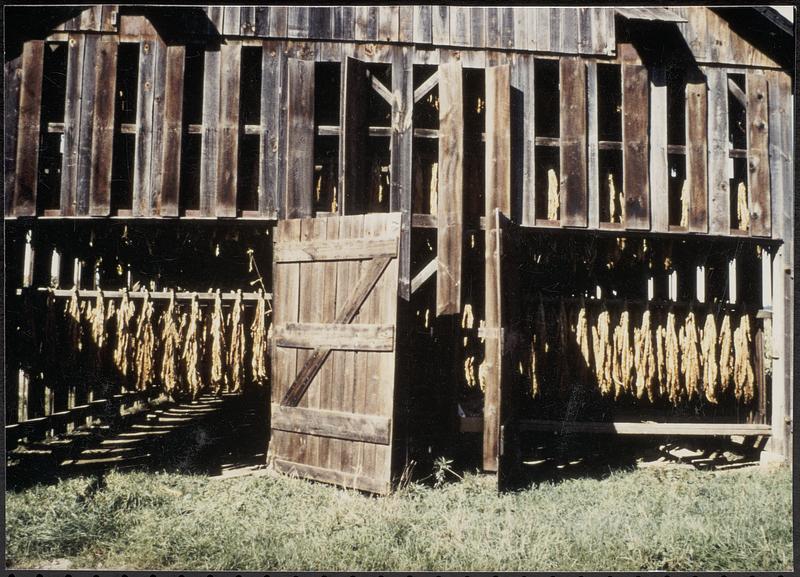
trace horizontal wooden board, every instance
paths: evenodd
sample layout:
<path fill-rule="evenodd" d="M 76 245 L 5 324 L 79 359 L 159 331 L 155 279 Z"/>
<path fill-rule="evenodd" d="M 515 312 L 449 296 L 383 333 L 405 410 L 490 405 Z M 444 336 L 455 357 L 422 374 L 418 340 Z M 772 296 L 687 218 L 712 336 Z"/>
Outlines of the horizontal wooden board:
<path fill-rule="evenodd" d="M 320 240 L 301 242 L 288 242 L 275 244 L 274 257 L 275 262 L 305 262 L 327 260 L 356 260 L 381 257 L 393 257 L 397 255 L 397 237 L 376 237 L 368 239 Z"/>
<path fill-rule="evenodd" d="M 284 325 L 274 325 L 273 330 L 273 337 L 277 346 L 295 348 L 307 348 L 328 347 L 335 350 L 390 351 L 394 349 L 394 325 L 388 325 L 312 323 L 288 323 Z"/>
<path fill-rule="evenodd" d="M 301 477 L 345 487 L 351 487 L 377 494 L 387 494 L 390 489 L 389 483 L 364 476 L 345 473 L 330 469 L 292 462 L 275 458 L 272 462 L 274 468 L 278 471 L 287 474 L 295 474 Z"/>
<path fill-rule="evenodd" d="M 271 425 L 273 429 L 298 433 L 385 445 L 390 443 L 391 420 L 386 417 L 301 407 L 288 407 L 273 403 L 271 407 Z"/>
<path fill-rule="evenodd" d="M 676 423 L 655 422 L 657 423 L 636 422 L 568 422 L 553 420 L 521 420 L 516 424 L 519 431 L 546 431 L 566 433 L 679 436 L 771 436 L 771 426 L 766 424 Z M 461 432 L 481 432 L 483 419 L 479 417 L 461 417 L 459 428 Z"/>

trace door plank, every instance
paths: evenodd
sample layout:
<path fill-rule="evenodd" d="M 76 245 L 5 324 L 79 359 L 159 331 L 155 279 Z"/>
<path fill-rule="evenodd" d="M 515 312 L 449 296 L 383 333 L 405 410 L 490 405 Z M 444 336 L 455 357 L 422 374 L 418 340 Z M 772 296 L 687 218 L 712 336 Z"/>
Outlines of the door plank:
<path fill-rule="evenodd" d="M 217 185 L 216 216 L 221 217 L 235 217 L 237 213 L 236 195 L 237 191 L 237 176 L 239 133 L 239 113 L 241 62 L 241 44 L 231 44 L 222 45 L 220 51 L 220 105 L 219 128 L 219 149 L 217 175 L 218 181 Z"/>
<path fill-rule="evenodd" d="M 314 408 L 294 407 L 287 407 L 272 403 L 272 427 L 281 430 L 317 436 L 331 437 L 340 439 L 385 445 L 390 445 L 390 418 L 365 414 L 358 414 Z"/>
<path fill-rule="evenodd" d="M 167 46 L 166 81 L 164 100 L 164 124 L 163 145 L 161 155 L 162 174 L 160 188 L 161 192 L 159 212 L 160 216 L 178 216 L 179 208 L 180 173 L 182 129 L 182 115 L 185 55 L 185 46 Z"/>
<path fill-rule="evenodd" d="M 688 224 L 690 231 L 704 233 L 708 231 L 708 142 L 707 138 L 708 130 L 708 105 L 707 88 L 705 82 L 687 83 L 686 90 L 686 173 L 690 194 L 689 220 Z"/>
<path fill-rule="evenodd" d="M 582 59 L 575 57 L 562 57 L 560 61 L 560 76 L 561 80 L 560 103 L 560 187 L 562 214 L 561 222 L 563 226 L 586 227 L 588 216 L 587 192 L 586 111 L 586 79 L 585 66 Z"/>
<path fill-rule="evenodd" d="M 325 260 L 358 260 L 368 258 L 397 256 L 398 244 L 397 238 L 385 237 L 370 238 L 329 240 L 312 240 L 293 243 L 280 243 L 274 250 L 273 257 L 276 262 L 305 262 Z"/>
<path fill-rule="evenodd" d="M 649 127 L 649 81 L 647 67 L 623 63 L 622 70 L 623 98 L 623 188 L 625 195 L 625 225 L 627 229 L 646 230 L 650 228 L 650 215 L 649 198 L 650 194 L 649 177 L 648 133 Z"/>
<path fill-rule="evenodd" d="M 287 219 L 313 215 L 313 185 L 314 157 L 313 153 L 314 137 L 314 62 L 289 58 L 287 70 L 287 113 L 286 150 L 286 168 L 285 213 Z"/>
<path fill-rule="evenodd" d="M 38 169 L 38 153 L 41 107 L 43 65 L 44 59 L 44 42 L 35 40 L 25 42 L 22 51 L 22 73 L 19 82 L 19 110 L 16 135 L 17 140 L 16 161 L 16 183 L 13 192 L 13 214 L 17 216 L 33 216 L 36 212 L 36 200 Z"/>
<path fill-rule="evenodd" d="M 274 327 L 273 337 L 276 341 L 277 346 L 299 348 L 315 348 L 327 346 L 335 350 L 390 351 L 394 348 L 394 325 L 378 324 L 353 324 L 347 325 L 306 322 L 300 322 Z"/>
<path fill-rule="evenodd" d="M 105 39 L 98 44 L 96 68 L 97 74 L 91 156 L 92 160 L 89 200 L 89 214 L 93 216 L 107 216 L 110 211 L 111 168 L 113 159 L 113 147 L 115 104 L 115 90 L 118 44 L 115 38 Z"/>
<path fill-rule="evenodd" d="M 750 207 L 750 231 L 753 236 L 767 237 L 771 235 L 770 172 L 769 165 L 769 154 L 768 141 L 769 137 L 768 122 L 769 118 L 768 109 L 768 83 L 765 75 L 748 72 L 746 76 L 747 112 L 748 184 L 748 192 Z"/>

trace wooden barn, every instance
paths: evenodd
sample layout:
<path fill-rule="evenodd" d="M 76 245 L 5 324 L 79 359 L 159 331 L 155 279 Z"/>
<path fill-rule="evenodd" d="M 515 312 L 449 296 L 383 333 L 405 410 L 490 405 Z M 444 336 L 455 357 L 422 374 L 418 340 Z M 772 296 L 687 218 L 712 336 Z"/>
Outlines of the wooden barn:
<path fill-rule="evenodd" d="M 553 433 L 744 438 L 770 459 L 789 460 L 792 433 L 794 221 L 793 24 L 768 7 L 499 7 L 428 5 L 342 6 L 95 6 L 8 7 L 6 13 L 4 168 L 6 251 L 6 437 L 10 448 L 121 414 L 135 403 L 166 395 L 178 400 L 233 393 L 270 406 L 268 461 L 276 470 L 377 493 L 386 493 L 412 460 L 430 459 L 471 438 L 487 472 L 513 472 L 531 436 Z"/>

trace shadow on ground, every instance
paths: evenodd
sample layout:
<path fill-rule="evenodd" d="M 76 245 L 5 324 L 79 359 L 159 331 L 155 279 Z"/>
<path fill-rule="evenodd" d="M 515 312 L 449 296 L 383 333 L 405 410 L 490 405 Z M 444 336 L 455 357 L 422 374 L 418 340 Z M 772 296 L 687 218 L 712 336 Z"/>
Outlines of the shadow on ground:
<path fill-rule="evenodd" d="M 20 489 L 35 483 L 49 483 L 65 478 L 82 475 L 101 475 L 111 469 L 126 470 L 130 469 L 200 474 L 214 476 L 243 473 L 265 464 L 268 435 L 267 402 L 263 396 L 253 395 L 244 396 L 227 394 L 220 397 L 207 396 L 190 403 L 168 403 L 138 414 L 121 425 L 85 427 L 61 438 L 27 444 L 12 452 L 7 458 L 6 481 L 8 490 Z"/>

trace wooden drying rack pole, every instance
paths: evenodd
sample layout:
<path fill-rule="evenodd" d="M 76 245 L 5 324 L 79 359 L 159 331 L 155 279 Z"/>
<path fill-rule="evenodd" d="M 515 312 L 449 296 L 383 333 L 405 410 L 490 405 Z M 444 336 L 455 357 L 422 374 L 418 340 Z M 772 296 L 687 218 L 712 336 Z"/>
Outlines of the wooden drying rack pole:
<path fill-rule="evenodd" d="M 748 305 L 744 303 L 722 302 L 701 302 L 673 301 L 662 299 L 647 300 L 639 299 L 627 299 L 616 297 L 609 298 L 603 297 L 599 298 L 593 297 L 567 297 L 563 298 L 555 297 L 541 297 L 542 302 L 548 304 L 557 304 L 563 301 L 566 304 L 578 304 L 582 302 L 588 305 L 597 305 L 602 304 L 614 306 L 621 305 L 629 305 L 639 307 L 663 308 L 690 309 L 704 311 L 710 308 L 734 311 L 738 311 L 757 308 L 757 305 Z M 759 319 L 768 315 L 772 310 L 758 308 Z M 534 303 L 538 303 L 540 296 L 532 298 Z"/>
<path fill-rule="evenodd" d="M 77 289 L 78 298 L 95 298 L 100 295 L 109 298 L 121 298 L 126 291 L 129 298 L 144 298 L 147 293 L 152 300 L 169 300 L 174 295 L 175 300 L 190 300 L 195 296 L 202 301 L 213 301 L 218 293 L 211 292 L 169 291 L 147 291 L 99 290 Z M 272 293 L 242 292 L 241 297 L 242 301 L 258 301 L 261 296 L 270 302 L 272 298 Z M 39 292 L 51 292 L 57 297 L 71 297 L 76 291 L 69 289 L 52 289 L 44 287 L 34 289 Z M 233 291 L 219 293 L 221 300 L 226 301 L 236 300 L 237 293 Z M 26 289 L 17 289 L 16 294 L 21 296 Z"/>

